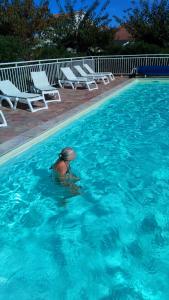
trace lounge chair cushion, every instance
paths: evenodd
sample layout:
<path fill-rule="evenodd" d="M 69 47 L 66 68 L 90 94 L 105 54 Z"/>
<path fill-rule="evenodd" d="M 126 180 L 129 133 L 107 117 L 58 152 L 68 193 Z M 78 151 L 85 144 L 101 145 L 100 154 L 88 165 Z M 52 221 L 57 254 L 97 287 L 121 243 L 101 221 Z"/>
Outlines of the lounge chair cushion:
<path fill-rule="evenodd" d="M 145 75 L 154 76 L 169 76 L 169 66 L 138 66 L 136 70 L 137 74 Z"/>

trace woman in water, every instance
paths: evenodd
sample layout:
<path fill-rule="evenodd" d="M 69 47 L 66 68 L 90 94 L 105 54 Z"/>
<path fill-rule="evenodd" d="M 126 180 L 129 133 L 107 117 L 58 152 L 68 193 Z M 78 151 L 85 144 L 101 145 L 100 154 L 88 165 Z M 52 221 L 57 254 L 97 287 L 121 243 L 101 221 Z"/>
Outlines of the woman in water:
<path fill-rule="evenodd" d="M 67 147 L 63 149 L 59 155 L 59 157 L 52 167 L 52 169 L 58 173 L 59 177 L 64 177 L 67 175 L 70 175 L 70 162 L 75 159 L 76 155 L 73 149 L 69 147 Z M 70 176 L 67 176 L 68 177 Z"/>
<path fill-rule="evenodd" d="M 80 179 L 71 173 L 70 162 L 76 158 L 76 154 L 74 150 L 72 148 L 68 147 L 67 147 L 63 149 L 59 155 L 59 157 L 55 163 L 53 164 L 51 168 L 52 168 L 54 172 L 54 176 L 56 180 L 60 182 L 63 186 L 66 186 L 70 188 L 70 191 L 73 195 L 78 194 L 80 193 L 78 192 L 80 187 L 74 183 Z"/>

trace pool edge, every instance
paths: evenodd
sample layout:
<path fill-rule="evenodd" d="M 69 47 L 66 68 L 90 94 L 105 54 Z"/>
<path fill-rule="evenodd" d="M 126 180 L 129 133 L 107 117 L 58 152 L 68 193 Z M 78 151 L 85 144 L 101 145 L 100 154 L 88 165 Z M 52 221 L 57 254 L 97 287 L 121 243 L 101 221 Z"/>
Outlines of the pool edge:
<path fill-rule="evenodd" d="M 32 146 L 44 140 L 50 136 L 56 133 L 76 120 L 102 105 L 102 104 L 110 99 L 110 97 L 114 97 L 115 95 L 126 87 L 126 88 L 137 81 L 137 79 L 129 79 L 124 82 L 105 92 L 91 99 L 89 103 L 82 104 L 75 108 L 74 108 L 63 115 L 60 115 L 58 119 L 64 118 L 64 120 L 58 120 L 54 126 L 49 123 L 55 123 L 55 118 L 49 121 L 44 124 L 38 126 L 25 133 L 26 137 L 24 135 L 25 140 L 22 144 L 18 146 L 14 146 L 0 155 L 0 165 L 4 164 L 11 159 L 26 151 Z M 12 142 L 17 145 L 17 140 L 23 137 L 22 133 L 20 136 L 14 138 L 13 141 L 8 141 L 2 144 L 0 147 L 2 149 L 4 144 L 12 144 Z M 32 137 L 30 132 L 36 132 L 37 130 L 39 135 Z"/>

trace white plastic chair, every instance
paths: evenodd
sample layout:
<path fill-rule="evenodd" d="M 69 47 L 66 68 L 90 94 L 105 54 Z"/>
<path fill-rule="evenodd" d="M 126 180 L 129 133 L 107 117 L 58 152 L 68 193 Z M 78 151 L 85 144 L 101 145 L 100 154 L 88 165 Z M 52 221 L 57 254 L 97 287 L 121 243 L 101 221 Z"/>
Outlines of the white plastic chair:
<path fill-rule="evenodd" d="M 94 75 L 99 74 L 101 77 L 101 75 L 104 76 L 104 75 L 110 77 L 108 78 L 112 81 L 116 79 L 115 78 L 112 72 L 94 72 L 94 70 L 87 64 L 83 64 L 83 65 L 89 73 L 89 74 Z"/>
<path fill-rule="evenodd" d="M 42 93 L 44 96 L 48 94 L 53 96 L 55 97 L 55 94 L 57 98 L 54 98 L 47 100 L 46 98 L 46 102 L 60 102 L 61 100 L 60 94 L 58 90 L 55 87 L 51 86 L 49 82 L 45 71 L 39 71 L 37 72 L 31 72 L 31 76 L 34 84 L 34 87 L 35 91 Z"/>
<path fill-rule="evenodd" d="M 60 87 L 64 87 L 65 84 L 69 85 L 73 88 L 71 89 L 76 89 L 79 84 L 87 87 L 89 91 L 96 89 L 98 89 L 98 87 L 95 81 L 95 80 L 84 77 L 76 77 L 72 70 L 68 67 L 62 67 L 61 70 L 64 75 L 66 78 L 66 80 L 58 80 Z"/>
<path fill-rule="evenodd" d="M 106 85 L 109 83 L 109 80 L 107 76 L 98 74 L 88 74 L 84 71 L 80 65 L 78 65 L 74 66 L 74 67 L 79 74 L 83 77 L 90 78 L 96 80 L 102 80 L 103 84 Z"/>
<path fill-rule="evenodd" d="M 0 123 L 0 127 L 6 127 L 7 125 L 7 123 L 4 115 L 2 111 L 0 109 L 0 114 L 2 121 L 2 123 Z"/>
<path fill-rule="evenodd" d="M 35 112 L 41 110 L 49 108 L 43 96 L 42 95 L 30 93 L 22 92 L 10 81 L 8 80 L 3 80 L 5 81 L 0 81 L 0 93 L 1 91 L 0 98 L 0 106 L 2 105 L 2 101 L 4 100 L 8 101 L 9 104 L 10 102 L 11 108 L 16 109 L 18 102 L 28 104 L 29 107 L 31 112 Z M 42 101 L 44 105 L 43 107 L 35 108 L 33 107 L 32 102 Z M 14 103 L 14 104 L 12 103 L 13 101 Z"/>

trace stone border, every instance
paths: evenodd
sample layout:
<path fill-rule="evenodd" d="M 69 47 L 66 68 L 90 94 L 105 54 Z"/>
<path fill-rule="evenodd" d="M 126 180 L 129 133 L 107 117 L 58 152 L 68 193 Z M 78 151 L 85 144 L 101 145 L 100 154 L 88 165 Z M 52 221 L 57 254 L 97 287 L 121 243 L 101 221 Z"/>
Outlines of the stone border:
<path fill-rule="evenodd" d="M 121 83 L 114 87 L 110 90 L 103 93 L 93 98 L 89 101 L 74 108 L 69 111 L 54 118 L 46 122 L 42 122 L 37 126 L 7 141 L 0 145 L 0 165 L 4 163 L 13 157 L 14 157 L 23 152 L 33 145 L 39 142 L 63 128 L 79 118 L 79 117 L 88 113 L 92 110 L 98 107 L 103 103 L 107 101 L 109 98 L 113 96 L 123 88 L 136 81 L 135 79 L 127 79 L 125 82 Z"/>

